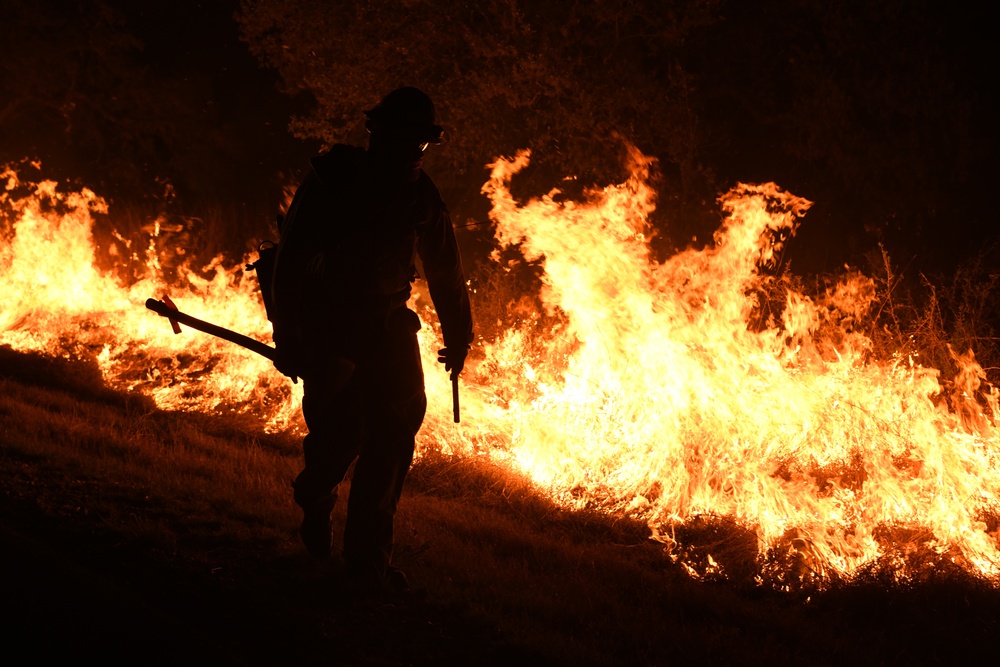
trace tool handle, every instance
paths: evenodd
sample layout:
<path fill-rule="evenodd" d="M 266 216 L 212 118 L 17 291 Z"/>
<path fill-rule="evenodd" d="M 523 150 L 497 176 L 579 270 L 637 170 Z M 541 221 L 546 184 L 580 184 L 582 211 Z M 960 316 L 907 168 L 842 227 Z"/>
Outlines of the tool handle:
<path fill-rule="evenodd" d="M 213 336 L 218 337 L 246 348 L 273 361 L 276 353 L 274 348 L 252 338 L 207 322 L 171 308 L 163 302 L 150 298 L 145 303 L 146 307 L 156 313 L 167 318 L 172 322 L 178 322 Z"/>
<path fill-rule="evenodd" d="M 460 422 L 460 410 L 459 395 L 458 376 L 454 374 L 452 380 L 453 415 L 455 424 Z"/>

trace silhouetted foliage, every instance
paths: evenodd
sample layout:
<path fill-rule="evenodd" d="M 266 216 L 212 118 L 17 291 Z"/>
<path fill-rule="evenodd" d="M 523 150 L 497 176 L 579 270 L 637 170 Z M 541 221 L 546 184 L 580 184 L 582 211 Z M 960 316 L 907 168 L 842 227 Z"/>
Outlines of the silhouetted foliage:
<path fill-rule="evenodd" d="M 124 30 L 122 17 L 102 2 L 5 1 L 4 19 L 0 26 L 0 134 L 5 160 L 21 158 L 46 158 L 58 148 L 63 153 L 52 158 L 58 164 L 73 154 L 83 163 L 128 163 L 131 173 L 142 172 L 142 154 L 157 152 L 155 132 L 151 132 L 148 84 L 134 60 L 142 44 Z"/>
<path fill-rule="evenodd" d="M 321 138 L 325 143 L 363 139 L 362 111 L 374 105 L 382 94 L 400 85 L 420 86 L 436 101 L 448 141 L 439 154 L 435 180 L 446 188 L 477 194 L 485 175 L 482 165 L 525 146 L 534 150 L 532 167 L 519 184 L 534 194 L 548 190 L 564 176 L 577 176 L 577 184 L 607 183 L 621 176 L 621 136 L 660 158 L 674 188 L 704 190 L 704 168 L 698 158 L 698 125 L 689 105 L 689 81 L 677 57 L 689 31 L 712 20 L 712 2 L 634 0 L 629 2 L 524 2 L 497 0 L 473 3 L 431 0 L 317 3 L 306 0 L 246 0 L 239 18 L 246 41 L 263 62 L 279 71 L 287 92 L 311 94 L 315 101 L 312 111 L 293 120 L 292 127 L 297 136 Z"/>
<path fill-rule="evenodd" d="M 275 172 L 285 167 L 287 102 L 273 89 L 273 74 L 260 71 L 238 40 L 232 15 L 236 2 L 177 7 L 172 3 L 135 3 L 124 0 L 12 0 L 4 3 L 4 16 L 0 24 L 0 163 L 26 158 L 42 160 L 46 177 L 79 179 L 102 195 L 117 201 L 168 200 L 176 193 L 180 197 L 173 208 L 200 209 L 207 200 L 216 205 L 268 202 L 269 210 L 276 208 L 280 191 Z M 282 119 L 270 125 L 268 113 Z"/>
<path fill-rule="evenodd" d="M 118 200 L 161 195 L 168 178 L 188 212 L 206 203 L 257 206 L 252 216 L 269 219 L 279 178 L 294 182 L 289 166 L 303 165 L 313 147 L 288 141 L 286 130 L 293 108 L 305 109 L 290 122 L 297 137 L 364 144 L 363 111 L 400 83 L 419 86 L 435 97 L 448 143 L 430 153 L 426 164 L 458 217 L 485 220 L 485 200 L 478 195 L 488 161 L 526 147 L 535 151 L 531 167 L 513 183 L 518 196 L 548 191 L 555 184 L 574 195 L 587 184 L 605 184 L 621 177 L 621 138 L 659 158 L 657 225 L 674 247 L 709 241 L 718 221 L 714 198 L 737 181 L 771 181 L 817 202 L 788 251 L 795 271 L 829 270 L 859 259 L 881 240 L 902 265 L 929 272 L 948 271 L 995 233 L 988 193 L 998 175 L 988 16 L 985 9 L 945 7 L 928 1 L 729 0 L 584 0 L 372 1 L 256 0 L 205 2 L 137 3 L 124 0 L 7 0 L 0 28 L 0 161 L 41 158 L 49 175 L 76 176 L 103 195 Z M 270 88 L 276 76 L 287 96 Z"/>
<path fill-rule="evenodd" d="M 925 1 L 825 2 L 818 0 L 769 0 L 750 4 L 726 0 L 719 9 L 724 19 L 693 36 L 685 64 L 700 87 L 696 110 L 703 123 L 706 152 L 703 159 L 727 179 L 772 180 L 817 203 L 794 250 L 811 255 L 811 267 L 828 270 L 858 258 L 881 240 L 900 258 L 917 256 L 916 268 L 950 264 L 980 241 L 992 212 L 982 205 L 980 194 L 991 180 L 982 169 L 995 148 L 995 124 L 981 115 L 987 68 L 975 14 Z"/>
<path fill-rule="evenodd" d="M 713 199 L 736 181 L 773 181 L 818 202 L 792 251 L 804 268 L 828 270 L 859 258 L 881 240 L 901 256 L 919 255 L 922 267 L 953 261 L 985 233 L 992 214 L 975 197 L 996 170 L 986 157 L 995 146 L 995 132 L 980 98 L 987 68 L 974 15 L 942 9 L 930 2 L 823 2 L 819 0 L 771 0 L 750 4 L 727 0 L 585 2 L 570 0 L 536 3 L 501 0 L 477 3 L 414 1 L 313 3 L 306 0 L 244 0 L 238 19 L 251 50 L 280 73 L 286 92 L 312 99 L 312 110 L 292 121 L 294 133 L 326 142 L 364 140 L 360 114 L 386 91 L 404 83 L 424 88 L 437 100 L 450 142 L 439 152 L 436 179 L 454 193 L 477 194 L 485 162 L 527 146 L 535 152 L 532 166 L 514 185 L 524 194 L 545 192 L 567 175 L 579 178 L 561 187 L 571 192 L 592 183 L 604 184 L 620 177 L 622 137 L 660 159 L 660 203 L 675 245 L 708 240 L 717 220 Z M 943 245 L 941 237 L 961 221 L 964 226 Z"/>

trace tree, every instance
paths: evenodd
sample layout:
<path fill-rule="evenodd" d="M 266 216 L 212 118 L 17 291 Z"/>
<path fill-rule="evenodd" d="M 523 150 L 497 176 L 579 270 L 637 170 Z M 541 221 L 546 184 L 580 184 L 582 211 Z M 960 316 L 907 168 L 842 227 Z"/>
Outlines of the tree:
<path fill-rule="evenodd" d="M 124 30 L 121 16 L 101 2 L 66 2 L 12 0 L 4 5 L 5 17 L 0 30 L 0 136 L 4 161 L 28 157 L 56 163 L 56 170 L 69 164 L 88 165 L 128 162 L 131 174 L 143 170 L 137 154 L 155 154 L 157 149 L 155 133 L 151 133 L 135 92 L 142 89 L 143 74 L 134 59 L 142 44 Z"/>
<path fill-rule="evenodd" d="M 471 213 L 487 161 L 525 147 L 533 149 L 532 167 L 515 182 L 518 194 L 538 194 L 557 184 L 570 191 L 619 179 L 622 138 L 659 159 L 659 224 L 676 246 L 709 239 L 717 221 L 714 199 L 737 181 L 773 181 L 817 202 L 791 250 L 802 268 L 827 271 L 859 259 L 880 240 L 907 260 L 916 254 L 924 267 L 950 263 L 990 231 L 993 213 L 981 195 L 995 181 L 995 108 L 984 102 L 991 80 L 987 17 L 921 0 L 765 0 L 756 4 L 730 0 L 655 2 L 651 0 L 487 0 L 471 3 L 454 0 L 344 0 L 333 4 L 310 0 L 244 0 L 238 20 L 251 51 L 280 74 L 286 92 L 313 100 L 311 111 L 292 122 L 296 134 L 325 141 L 363 141 L 362 112 L 399 84 L 423 87 L 437 102 L 449 141 L 427 164 L 455 207 Z"/>
<path fill-rule="evenodd" d="M 533 149 L 532 169 L 520 183 L 527 192 L 546 191 L 563 176 L 577 176 L 576 187 L 608 182 L 621 176 L 622 137 L 659 158 L 675 190 L 698 190 L 700 199 L 709 180 L 698 158 L 698 124 L 691 111 L 689 81 L 677 56 L 690 30 L 711 20 L 711 2 L 646 0 L 620 2 L 488 0 L 473 3 L 456 0 L 347 0 L 331 4 L 312 0 L 244 0 L 238 19 L 251 50 L 280 73 L 286 93 L 312 96 L 312 111 L 293 120 L 292 127 L 297 136 L 318 138 L 327 144 L 361 139 L 362 112 L 395 86 L 415 84 L 434 98 L 448 141 L 428 168 L 454 201 L 468 203 L 485 178 L 484 164 L 523 147 Z"/>
<path fill-rule="evenodd" d="M 724 180 L 772 180 L 817 202 L 793 247 L 812 268 L 833 269 L 858 257 L 880 241 L 907 261 L 915 255 L 923 268 L 954 262 L 972 236 L 983 237 L 968 221 L 976 216 L 985 179 L 976 174 L 977 155 L 995 145 L 996 131 L 975 117 L 987 65 L 965 45 L 979 43 L 975 35 L 988 29 L 963 10 L 918 0 L 883 0 L 867 2 L 816 0 L 768 0 L 751 4 L 727 0 L 718 8 L 723 19 L 688 42 L 690 50 L 684 61 L 701 90 L 694 105 L 703 124 L 704 160 L 717 167 Z"/>
<path fill-rule="evenodd" d="M 227 219 L 239 210 L 265 227 L 276 211 L 282 194 L 277 172 L 303 162 L 308 153 L 287 135 L 288 100 L 275 90 L 274 73 L 262 72 L 239 39 L 233 17 L 235 3 L 135 3 L 128 0 L 6 0 L 0 30 L 0 164 L 26 158 L 42 160 L 45 177 L 80 181 L 118 204 L 148 203 L 162 209 L 165 191 L 177 193 L 170 212 L 184 214 L 226 208 Z M 235 240 L 234 246 L 242 248 L 245 231 Z M 120 214 L 129 207 L 116 205 L 111 212 Z"/>

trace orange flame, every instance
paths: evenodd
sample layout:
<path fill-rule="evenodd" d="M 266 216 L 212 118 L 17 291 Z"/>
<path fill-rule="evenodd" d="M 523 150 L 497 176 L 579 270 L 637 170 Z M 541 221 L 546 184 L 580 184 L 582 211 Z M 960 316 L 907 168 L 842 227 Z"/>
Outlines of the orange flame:
<path fill-rule="evenodd" d="M 8 168 L 0 176 L 6 184 L 0 204 L 14 219 L 5 221 L 10 241 L 0 247 L 0 342 L 18 350 L 45 352 L 62 357 L 93 357 L 108 382 L 121 389 L 149 393 L 160 407 L 168 409 L 230 410 L 261 415 L 272 428 L 285 428 L 296 416 L 297 406 L 290 383 L 264 359 L 248 351 L 202 334 L 174 335 L 167 321 L 143 308 L 146 299 L 155 294 L 172 298 L 180 309 L 267 342 L 271 336 L 253 280 L 243 276 L 240 266 L 225 269 L 221 255 L 197 272 L 184 265 L 178 269 L 178 285 L 165 285 L 155 246 L 158 227 L 142 255 L 133 251 L 133 258 L 146 265 L 145 275 L 127 285 L 114 274 L 98 270 L 92 232 L 93 214 L 107 213 L 107 204 L 91 190 L 63 193 L 54 182 L 24 183 Z"/>
<path fill-rule="evenodd" d="M 480 346 L 463 377 L 462 424 L 452 424 L 449 380 L 434 359 L 441 337 L 426 294 L 418 289 L 412 303 L 427 324 L 420 333 L 430 406 L 419 448 L 461 456 L 486 455 L 522 471 L 559 502 L 643 518 L 677 558 L 687 559 L 676 532 L 706 516 L 726 518 L 754 536 L 761 563 L 777 549 L 793 554 L 808 572 L 799 578 L 850 577 L 866 566 L 893 557 L 902 573 L 907 549 L 925 549 L 995 581 L 1000 575 L 1000 538 L 983 520 L 999 512 L 1000 470 L 996 391 L 989 390 L 986 411 L 973 399 L 984 374 L 971 354 L 960 357 L 966 399 L 954 413 L 932 399 L 941 392 L 937 373 L 902 355 L 872 362 L 870 341 L 853 328 L 875 299 L 874 282 L 856 272 L 814 299 L 789 288 L 781 318 L 762 322 L 755 296 L 766 280 L 760 269 L 774 264 L 782 241 L 792 234 L 811 203 L 771 185 L 739 185 L 720 200 L 727 217 L 710 247 L 655 261 L 647 244 L 655 195 L 647 183 L 649 160 L 633 150 L 633 175 L 623 183 L 588 193 L 585 201 L 557 201 L 556 193 L 520 205 L 509 193 L 509 180 L 529 163 L 528 152 L 497 161 L 484 191 L 492 200 L 498 247 L 513 247 L 543 268 L 541 301 L 561 324 L 542 331 L 531 317 Z M 186 312 L 267 341 L 270 333 L 253 282 L 218 258 L 201 271 L 183 270 L 184 287 L 165 285 L 153 250 L 146 251 L 147 274 L 128 286 L 95 268 L 91 215 L 106 208 L 93 192 L 60 193 L 53 182 L 38 183 L 26 197 L 14 197 L 18 179 L 10 170 L 0 204 L 14 212 L 7 245 L 0 245 L 0 342 L 20 349 L 95 356 L 109 383 L 149 393 L 164 408 L 210 410 L 229 408 L 260 414 L 273 429 L 291 425 L 300 399 L 265 359 L 195 332 L 174 337 L 164 320 L 141 307 L 147 296 L 167 294 Z M 710 553 L 691 571 L 726 575 L 720 558 Z"/>
<path fill-rule="evenodd" d="M 492 198 L 497 240 L 502 247 L 517 245 L 527 259 L 542 262 L 545 307 L 565 314 L 566 325 L 558 332 L 536 332 L 528 326 L 506 332 L 488 346 L 477 371 L 459 439 L 435 423 L 433 437 L 447 440 L 455 451 L 468 452 L 490 442 L 493 455 L 508 459 L 563 502 L 644 517 L 658 538 L 677 551 L 672 530 L 701 516 L 726 517 L 756 534 L 760 556 L 781 545 L 798 554 L 813 576 L 849 576 L 892 553 L 891 535 L 918 535 L 916 547 L 934 550 L 976 573 L 996 579 L 1000 562 L 997 531 L 989 533 L 982 517 L 996 513 L 1000 478 L 1000 442 L 995 424 L 971 397 L 982 372 L 971 355 L 964 359 L 969 389 L 964 415 L 951 413 L 931 399 L 941 391 L 936 372 L 901 356 L 881 362 L 866 361 L 871 342 L 850 328 L 875 299 L 872 280 L 854 272 L 816 301 L 789 288 L 781 321 L 748 328 L 756 304 L 752 289 L 762 284 L 759 267 L 773 263 L 777 240 L 791 234 L 811 203 L 771 185 L 738 185 L 720 200 L 727 216 L 711 248 L 684 251 L 659 264 L 652 260 L 646 237 L 654 194 L 646 183 L 648 160 L 634 151 L 634 174 L 624 183 L 591 193 L 586 202 L 557 202 L 553 194 L 518 206 L 508 190 L 509 179 L 529 162 L 526 151 L 509 160 L 498 160 L 483 191 Z M 996 394 L 988 395 L 995 416 Z"/>

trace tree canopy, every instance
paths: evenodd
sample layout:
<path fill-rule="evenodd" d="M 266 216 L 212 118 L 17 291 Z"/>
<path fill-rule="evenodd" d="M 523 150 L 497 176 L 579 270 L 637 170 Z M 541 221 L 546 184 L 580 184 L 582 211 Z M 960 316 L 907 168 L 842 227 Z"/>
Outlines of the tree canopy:
<path fill-rule="evenodd" d="M 486 162 L 524 147 L 534 150 L 532 169 L 520 179 L 525 193 L 536 194 L 573 175 L 577 187 L 619 178 L 622 138 L 659 159 L 660 210 L 665 211 L 675 243 L 682 245 L 697 235 L 704 241 L 715 224 L 714 197 L 738 180 L 772 180 L 819 203 L 811 217 L 837 221 L 804 226 L 824 231 L 813 239 L 813 264 L 822 269 L 828 254 L 836 265 L 881 240 L 927 255 L 954 218 L 983 220 L 982 211 L 967 204 L 987 180 L 976 175 L 996 137 L 979 101 L 984 51 L 969 48 L 963 38 L 983 33 L 973 16 L 922 1 L 832 2 L 817 0 L 770 0 L 749 4 L 731 0 L 555 0 L 545 3 L 508 0 L 469 3 L 456 0 L 346 0 L 332 4 L 307 0 L 244 0 L 238 18 L 244 39 L 261 61 L 279 72 L 286 92 L 312 99 L 311 110 L 292 121 L 294 133 L 326 142 L 362 141 L 361 112 L 400 84 L 420 86 L 435 99 L 449 141 L 429 167 L 438 182 L 459 195 L 477 193 Z"/>
<path fill-rule="evenodd" d="M 41 160 L 47 177 L 79 179 L 106 197 L 132 203 L 161 197 L 171 189 L 189 210 L 221 205 L 233 208 L 249 201 L 251 207 L 268 207 L 269 216 L 253 211 L 263 219 L 273 216 L 281 191 L 275 175 L 287 150 L 288 100 L 274 89 L 274 73 L 262 70 L 240 42 L 232 16 L 237 4 L 222 3 L 136 3 L 126 0 L 5 0 L 0 30 L 0 164 L 25 158 Z"/>
<path fill-rule="evenodd" d="M 356 138 L 363 110 L 372 107 L 381 95 L 401 85 L 415 85 L 433 97 L 448 140 L 438 156 L 438 184 L 454 190 L 479 191 L 487 162 L 521 148 L 532 148 L 538 188 L 549 189 L 554 179 L 575 175 L 582 184 L 607 181 L 621 174 L 622 136 L 660 158 L 666 167 L 686 178 L 701 170 L 697 157 L 697 123 L 690 109 L 689 81 L 677 58 L 690 30 L 711 20 L 711 2 L 665 2 L 661 0 L 529 2 L 498 0 L 471 3 L 457 0 L 353 0 L 321 4 L 310 0 L 246 0 L 239 18 L 245 38 L 256 55 L 280 73 L 288 93 L 310 95 L 316 100 L 311 112 L 295 119 L 292 128 L 298 136 L 320 138 L 328 144 Z"/>
<path fill-rule="evenodd" d="M 244 203 L 253 218 L 271 219 L 282 183 L 318 144 L 364 143 L 363 112 L 396 86 L 417 85 L 435 98 L 447 143 L 429 154 L 426 164 L 458 218 L 486 219 L 480 190 L 487 162 L 525 147 L 533 151 L 532 165 L 513 183 L 517 196 L 540 194 L 557 185 L 573 196 L 586 185 L 614 182 L 622 176 L 623 140 L 657 158 L 658 229 L 669 248 L 708 241 L 719 220 L 714 200 L 738 181 L 771 181 L 817 202 L 790 249 L 805 270 L 834 268 L 883 242 L 904 262 L 942 265 L 975 251 L 995 235 L 989 194 L 998 175 L 990 29 L 986 9 L 946 7 L 928 0 L 659 0 L 484 0 L 478 3 L 455 0 L 237 0 L 137 3 L 124 0 L 7 0 L 0 28 L 0 161 L 41 158 L 49 176 L 76 176 L 107 197 L 131 200 L 161 192 L 167 180 L 190 209 L 214 203 Z M 289 139 L 286 130 L 314 144 Z"/>

